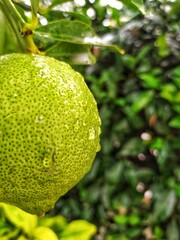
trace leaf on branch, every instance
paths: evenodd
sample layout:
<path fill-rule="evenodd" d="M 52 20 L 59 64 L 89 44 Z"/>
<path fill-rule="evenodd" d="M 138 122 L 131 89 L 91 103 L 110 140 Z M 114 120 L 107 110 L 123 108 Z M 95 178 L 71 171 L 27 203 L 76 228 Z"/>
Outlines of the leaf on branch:
<path fill-rule="evenodd" d="M 92 40 L 95 41 L 95 34 L 92 28 L 85 24 L 76 20 L 75 21 L 63 20 L 58 20 L 60 21 L 55 21 L 51 22 L 44 26 L 42 26 L 36 29 L 36 33 L 40 34 L 42 36 L 51 40 L 61 41 L 65 42 L 69 42 L 79 44 L 89 44 L 90 39 L 94 39 Z"/>
<path fill-rule="evenodd" d="M 58 21 L 54 21 L 44 26 L 39 27 L 35 30 L 34 35 L 35 41 L 39 42 L 41 49 L 46 52 L 47 55 L 53 56 L 59 59 L 67 60 L 69 62 L 73 63 L 77 60 L 77 64 L 92 64 L 95 62 L 95 58 L 92 54 L 90 50 L 92 45 L 100 46 L 103 47 L 110 48 L 122 54 L 125 51 L 114 45 L 105 43 L 98 37 L 96 35 L 91 27 L 83 22 L 76 20 L 71 21 L 69 20 L 60 20 Z M 71 56 L 72 58 L 70 62 Z"/>
<path fill-rule="evenodd" d="M 77 20 L 84 23 L 85 24 L 89 26 L 91 26 L 92 23 L 90 18 L 87 16 L 81 13 L 73 12 L 64 11 L 58 10 L 53 10 L 49 11 L 41 14 L 48 20 L 48 22 L 56 21 L 57 19 L 60 20 Z"/>
<path fill-rule="evenodd" d="M 31 0 L 31 6 L 33 15 L 36 16 L 39 8 L 40 0 Z"/>
<path fill-rule="evenodd" d="M 97 61 L 96 60 L 90 50 L 90 46 L 86 45 L 84 45 L 84 46 L 71 43 L 63 42 L 59 42 L 52 47 L 48 49 L 47 48 L 46 54 L 47 56 L 51 56 L 59 60 L 67 62 L 70 64 L 88 65 L 93 64 Z"/>
<path fill-rule="evenodd" d="M 60 5 L 67 2 L 71 2 L 74 0 L 52 0 L 51 8 L 52 7 L 53 7 L 57 5 Z"/>
<path fill-rule="evenodd" d="M 144 4 L 143 5 L 143 0 L 121 0 L 121 2 L 129 8 L 133 10 L 135 10 L 141 13 L 142 14 L 144 14 L 143 6 Z"/>

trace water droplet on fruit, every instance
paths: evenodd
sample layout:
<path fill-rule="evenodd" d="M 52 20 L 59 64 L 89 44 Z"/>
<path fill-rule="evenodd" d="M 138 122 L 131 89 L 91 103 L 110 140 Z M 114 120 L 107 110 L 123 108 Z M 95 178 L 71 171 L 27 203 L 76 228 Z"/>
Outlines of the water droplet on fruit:
<path fill-rule="evenodd" d="M 93 140 L 95 137 L 95 132 L 94 128 L 90 128 L 89 131 L 89 140 Z"/>
<path fill-rule="evenodd" d="M 69 129 L 69 126 L 68 125 L 64 125 L 65 128 L 68 129 Z"/>
<path fill-rule="evenodd" d="M 38 116 L 37 115 L 34 122 L 37 123 L 43 124 L 44 122 L 44 116 L 42 115 Z"/>
<path fill-rule="evenodd" d="M 46 168 L 50 168 L 52 161 L 50 156 L 45 156 L 43 160 L 43 166 Z"/>
<path fill-rule="evenodd" d="M 68 103 L 68 101 L 66 100 L 62 102 L 65 104 L 63 105 L 67 105 Z"/>
<path fill-rule="evenodd" d="M 64 96 L 65 94 L 65 90 L 64 89 L 60 89 L 59 91 L 60 95 Z"/>
<path fill-rule="evenodd" d="M 77 120 L 74 125 L 73 127 L 74 131 L 74 132 L 78 132 L 78 131 L 80 127 L 79 124 L 80 126 L 79 121 L 80 120 Z"/>
<path fill-rule="evenodd" d="M 45 117 L 41 115 L 40 117 L 39 115 L 39 120 L 43 120 L 44 118 Z"/>
<path fill-rule="evenodd" d="M 102 128 L 98 127 L 98 135 L 102 134 L 101 133 L 101 129 Z"/>
<path fill-rule="evenodd" d="M 96 152 L 99 152 L 101 149 L 101 145 L 99 143 L 96 150 Z"/>
<path fill-rule="evenodd" d="M 73 93 L 74 93 L 78 92 L 76 91 L 76 87 L 72 82 L 69 86 L 69 87 Z"/>

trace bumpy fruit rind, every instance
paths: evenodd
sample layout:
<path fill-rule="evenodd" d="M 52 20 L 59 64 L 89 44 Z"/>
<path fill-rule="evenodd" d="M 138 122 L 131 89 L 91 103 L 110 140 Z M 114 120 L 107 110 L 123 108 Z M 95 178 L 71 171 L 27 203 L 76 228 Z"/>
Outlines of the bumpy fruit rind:
<path fill-rule="evenodd" d="M 92 94 L 85 83 L 83 77 L 72 69 L 69 65 L 49 57 L 36 55 L 20 54 L 8 54 L 0 57 L 0 201 L 14 205 L 30 213 L 40 215 L 52 208 L 55 202 L 78 182 L 90 169 L 96 154 L 99 148 L 100 120 L 96 103 Z"/>

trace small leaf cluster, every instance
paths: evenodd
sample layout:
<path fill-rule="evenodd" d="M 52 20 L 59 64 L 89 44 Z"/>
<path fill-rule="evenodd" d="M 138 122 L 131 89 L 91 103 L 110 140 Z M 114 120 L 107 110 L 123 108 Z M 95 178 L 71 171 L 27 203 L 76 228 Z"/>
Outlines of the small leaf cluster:
<path fill-rule="evenodd" d="M 97 15 L 93 23 L 95 30 L 101 37 L 110 39 L 111 43 L 119 45 L 124 49 L 125 55 L 120 55 L 111 51 L 94 48 L 94 51 L 98 57 L 97 63 L 93 66 L 87 67 L 84 72 L 85 78 L 97 101 L 102 121 L 101 150 L 98 154 L 92 170 L 79 185 L 58 201 L 55 210 L 49 214 L 57 214 L 58 210 L 65 216 L 71 219 L 82 217 L 97 224 L 99 230 L 95 239 L 121 240 L 158 239 L 178 240 L 180 236 L 180 200 L 180 170 L 179 166 L 180 126 L 180 94 L 180 88 L 179 81 L 180 77 L 179 60 L 179 34 L 177 30 L 179 26 L 179 20 L 176 10 L 177 2 L 168 1 L 165 8 L 161 1 L 146 1 L 145 7 L 147 14 L 143 16 L 133 12 L 129 13 L 123 8 L 119 13 L 110 6 L 100 14 L 100 6 L 94 6 Z M 127 22 L 123 23 L 125 14 Z M 164 11 L 169 8 L 168 14 Z"/>
<path fill-rule="evenodd" d="M 67 221 L 63 216 L 57 215 L 59 216 L 49 217 L 47 216 L 43 218 L 38 218 L 38 216 L 29 214 L 18 208 L 14 206 L 8 205 L 0 202 L 0 239 L 3 240 L 59 240 L 57 239 L 66 240 L 89 240 L 95 234 L 97 230 L 95 225 L 84 220 L 75 220 L 68 224 Z"/>
<path fill-rule="evenodd" d="M 31 0 L 29 5 L 24 1 L 14 1 L 8 0 L 7 3 L 0 0 L 0 23 L 1 29 L 0 50 L 0 54 L 4 54 L 14 52 L 20 52 L 41 54 L 53 57 L 59 60 L 67 62 L 76 65 L 87 65 L 95 63 L 96 59 L 91 50 L 92 45 L 95 45 L 113 49 L 121 53 L 120 47 L 106 43 L 101 38 L 96 35 L 92 26 L 92 22 L 87 15 L 80 12 L 81 11 L 76 11 L 76 5 L 74 1 L 49 1 L 50 5 L 45 1 L 37 1 Z M 132 6 L 135 7 L 135 5 L 131 3 Z"/>

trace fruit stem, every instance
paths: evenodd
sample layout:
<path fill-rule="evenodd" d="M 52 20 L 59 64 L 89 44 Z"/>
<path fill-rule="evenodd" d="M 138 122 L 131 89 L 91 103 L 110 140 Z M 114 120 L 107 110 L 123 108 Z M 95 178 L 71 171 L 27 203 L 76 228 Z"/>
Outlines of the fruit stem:
<path fill-rule="evenodd" d="M 33 37 L 33 30 L 35 30 L 38 24 L 38 17 L 34 15 L 34 14 L 31 8 L 32 18 L 32 19 L 31 23 L 26 22 L 22 17 L 11 0 L 0 0 L 0 5 L 4 11 L 6 16 L 6 17 L 10 23 L 18 39 L 20 39 L 21 38 L 20 44 L 23 45 L 22 40 L 22 36 L 24 38 L 25 46 L 26 44 L 25 48 L 23 46 L 22 48 L 24 52 L 29 51 L 27 52 L 38 54 L 44 54 L 44 53 L 40 51 L 34 42 Z M 18 28 L 17 26 L 18 23 Z"/>
<path fill-rule="evenodd" d="M 32 32 L 31 34 L 29 34 L 26 36 L 25 37 L 26 44 L 27 50 L 31 53 L 40 54 L 38 55 L 43 55 L 44 53 L 39 50 L 35 44 L 32 36 Z"/>
<path fill-rule="evenodd" d="M 9 9 L 7 7 L 7 5 L 6 5 L 0 0 L 0 7 L 2 11 L 2 12 L 11 26 L 16 36 L 22 51 L 25 52 L 26 50 L 25 44 L 20 34 L 19 33 L 19 27 L 18 27 L 16 22 L 15 22 L 13 17 L 10 13 L 9 15 Z"/>
<path fill-rule="evenodd" d="M 20 14 L 17 10 L 14 5 L 11 1 L 12 0 L 3 0 L 3 2 L 4 4 L 11 13 L 11 14 L 15 16 L 13 17 L 17 20 L 19 20 L 17 21 L 21 24 L 22 28 L 26 23 L 23 18 L 22 18 Z"/>

